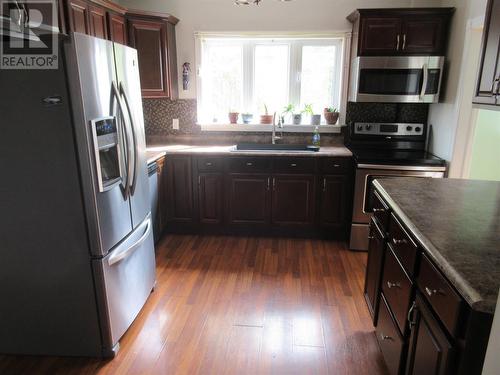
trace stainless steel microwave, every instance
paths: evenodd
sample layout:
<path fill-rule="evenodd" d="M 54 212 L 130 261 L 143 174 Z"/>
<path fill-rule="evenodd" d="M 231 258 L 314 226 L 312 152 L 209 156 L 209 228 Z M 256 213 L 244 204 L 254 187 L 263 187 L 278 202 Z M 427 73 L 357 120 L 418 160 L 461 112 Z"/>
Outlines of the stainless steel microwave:
<path fill-rule="evenodd" d="M 416 56 L 406 57 L 398 56 L 396 57 L 358 57 L 352 60 L 349 100 L 355 102 L 378 102 L 401 103 L 437 103 L 439 99 L 445 56 Z"/>

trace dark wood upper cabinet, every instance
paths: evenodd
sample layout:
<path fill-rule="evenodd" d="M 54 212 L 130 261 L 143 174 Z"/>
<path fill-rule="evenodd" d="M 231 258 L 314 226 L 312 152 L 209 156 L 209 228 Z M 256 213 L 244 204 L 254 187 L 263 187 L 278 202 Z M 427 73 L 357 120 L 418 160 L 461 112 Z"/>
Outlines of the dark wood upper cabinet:
<path fill-rule="evenodd" d="M 141 14 L 137 15 L 132 14 L 127 16 L 128 22 L 129 38 L 129 42 L 131 46 L 137 49 L 142 92 L 142 96 L 146 98 L 159 98 L 163 97 L 176 98 L 177 88 L 177 74 L 175 48 L 175 30 L 172 22 L 156 17 L 149 17 Z"/>
<path fill-rule="evenodd" d="M 216 173 L 200 173 L 198 176 L 198 196 L 199 218 L 200 223 L 205 224 L 221 224 L 223 220 L 223 174 L 218 172 Z"/>
<path fill-rule="evenodd" d="M 430 311 L 421 297 L 417 296 L 413 313 L 412 330 L 409 347 L 409 354 L 407 362 L 407 370 L 406 374 L 411 375 L 427 374 L 444 375 L 456 373 L 453 367 L 453 358 L 454 350 L 446 335 Z"/>
<path fill-rule="evenodd" d="M 109 39 L 114 42 L 126 45 L 128 44 L 127 30 L 125 17 L 122 15 L 110 12 L 107 13 L 108 31 Z"/>
<path fill-rule="evenodd" d="M 108 30 L 106 16 L 106 9 L 102 7 L 94 5 L 90 5 L 88 13 L 89 13 L 89 21 L 90 29 L 89 34 L 96 37 L 104 39 L 108 39 Z"/>
<path fill-rule="evenodd" d="M 306 176 L 304 175 L 276 175 L 272 177 L 272 221 L 274 224 L 287 225 L 309 225 L 313 223 L 314 213 L 314 181 L 315 179 L 313 175 Z"/>
<path fill-rule="evenodd" d="M 360 9 L 352 13 L 348 18 L 353 24 L 353 56 L 393 56 L 416 55 L 445 55 L 450 19 L 454 8 L 401 8 L 399 9 Z"/>
<path fill-rule="evenodd" d="M 82 0 L 67 0 L 67 9 L 69 29 L 72 31 L 86 34 L 90 34 L 89 8 L 89 2 Z"/>
<path fill-rule="evenodd" d="M 489 0 L 487 8 L 483 33 L 479 70 L 475 93 L 474 102 L 479 104 L 500 105 L 500 65 L 499 61 L 500 45 L 500 0 Z"/>
<path fill-rule="evenodd" d="M 229 174 L 228 178 L 227 207 L 228 212 L 227 216 L 230 224 L 269 224 L 271 215 L 270 205 L 271 199 L 270 194 L 271 176 L 262 174 Z"/>
<path fill-rule="evenodd" d="M 192 172 L 191 157 L 187 156 L 174 156 L 166 158 L 167 172 L 167 179 L 168 183 L 166 188 L 168 200 L 167 215 L 168 221 L 173 222 L 178 222 L 189 223 L 194 221 L 194 209 L 192 179 Z"/>

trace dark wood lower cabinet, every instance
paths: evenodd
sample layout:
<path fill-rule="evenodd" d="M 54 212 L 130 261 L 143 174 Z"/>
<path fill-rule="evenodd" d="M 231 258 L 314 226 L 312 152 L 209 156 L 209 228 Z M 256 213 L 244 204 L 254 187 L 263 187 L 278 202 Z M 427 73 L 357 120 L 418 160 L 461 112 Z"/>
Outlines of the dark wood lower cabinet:
<path fill-rule="evenodd" d="M 304 225 L 308 226 L 313 224 L 314 214 L 314 175 L 305 176 L 301 175 L 276 175 L 272 177 L 272 221 L 274 224 L 287 225 Z"/>
<path fill-rule="evenodd" d="M 351 195 L 350 190 L 349 175 L 326 175 L 322 177 L 321 186 L 321 204 L 320 221 L 323 226 L 331 226 L 342 227 L 348 225 L 350 203 Z"/>
<path fill-rule="evenodd" d="M 413 375 L 427 374 L 440 375 L 455 374 L 454 361 L 454 349 L 438 322 L 433 316 L 423 299 L 417 294 L 415 305 L 412 325 L 413 325 L 409 348 L 409 354 L 407 362 L 407 375 Z"/>
<path fill-rule="evenodd" d="M 193 223 L 194 219 L 192 177 L 192 172 L 191 157 L 178 157 L 174 156 L 166 158 L 167 172 L 167 194 L 168 198 L 167 217 L 169 222 L 186 223 Z"/>
<path fill-rule="evenodd" d="M 227 207 L 227 213 L 229 224 L 266 224 L 270 223 L 270 192 L 271 176 L 263 174 L 229 174 L 228 178 Z"/>
<path fill-rule="evenodd" d="M 198 176 L 198 202 L 199 220 L 201 224 L 221 224 L 223 221 L 223 177 L 222 173 L 200 173 Z"/>
<path fill-rule="evenodd" d="M 378 311 L 378 307 L 380 299 L 380 293 L 379 295 L 382 270 L 384 260 L 385 240 L 382 233 L 373 220 L 372 219 L 370 226 L 370 234 L 367 265 L 365 281 L 364 294 L 374 325 L 377 325 Z"/>

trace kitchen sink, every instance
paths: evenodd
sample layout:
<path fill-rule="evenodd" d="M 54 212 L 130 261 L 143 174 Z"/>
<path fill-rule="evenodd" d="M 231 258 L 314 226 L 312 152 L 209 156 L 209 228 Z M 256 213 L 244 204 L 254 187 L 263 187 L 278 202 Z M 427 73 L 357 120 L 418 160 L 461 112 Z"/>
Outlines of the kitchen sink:
<path fill-rule="evenodd" d="M 272 151 L 285 152 L 289 151 L 296 152 L 317 152 L 320 148 L 316 146 L 301 144 L 267 144 L 247 143 L 243 143 L 235 146 L 234 151 L 256 151 L 254 152 L 263 151 Z"/>

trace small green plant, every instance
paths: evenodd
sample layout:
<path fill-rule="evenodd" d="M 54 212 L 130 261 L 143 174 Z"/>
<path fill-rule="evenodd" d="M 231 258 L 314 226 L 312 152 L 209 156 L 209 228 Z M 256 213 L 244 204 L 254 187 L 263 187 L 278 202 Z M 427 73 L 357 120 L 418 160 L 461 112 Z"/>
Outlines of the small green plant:
<path fill-rule="evenodd" d="M 267 105 L 264 103 L 263 105 L 264 109 L 264 113 L 265 115 L 269 115 L 269 113 Z"/>
<path fill-rule="evenodd" d="M 283 110 L 282 115 L 289 114 L 293 114 L 295 110 L 295 106 L 293 104 L 289 104 L 283 108 Z"/>
<path fill-rule="evenodd" d="M 305 104 L 304 108 L 305 109 L 301 112 L 304 113 L 308 114 L 312 116 L 314 114 L 314 110 L 313 109 L 312 104 Z"/>
<path fill-rule="evenodd" d="M 326 107 L 326 112 L 330 113 L 334 113 L 338 112 L 337 108 L 333 107 L 328 107 L 327 109 Z"/>

